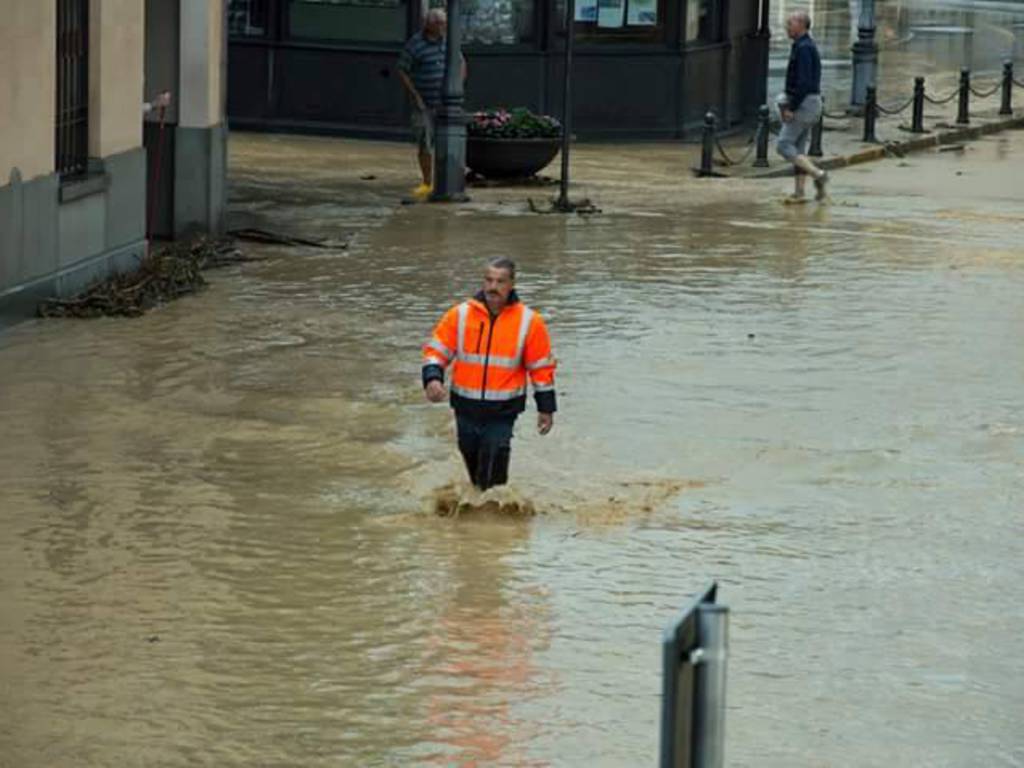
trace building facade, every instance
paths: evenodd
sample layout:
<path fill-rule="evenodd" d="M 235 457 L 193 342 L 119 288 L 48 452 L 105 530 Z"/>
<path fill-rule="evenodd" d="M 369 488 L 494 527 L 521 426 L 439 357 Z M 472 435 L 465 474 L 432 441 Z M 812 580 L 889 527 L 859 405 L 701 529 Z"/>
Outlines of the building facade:
<path fill-rule="evenodd" d="M 72 294 L 116 269 L 131 269 L 145 252 L 147 237 L 220 230 L 224 213 L 225 122 L 224 118 L 225 8 L 222 0 L 0 0 L 0 71 L 5 72 L 0 87 L 0 293 L 0 323 L 32 314 L 41 299 Z M 164 90 L 170 91 L 170 108 L 146 112 L 146 105 Z"/>
<path fill-rule="evenodd" d="M 768 62 L 768 0 L 576 0 L 574 17 L 573 128 L 580 138 L 677 138 L 695 135 L 707 110 L 714 109 L 725 126 L 752 119 L 764 99 Z M 324 132 L 399 138 L 408 134 L 409 108 L 394 68 L 402 44 L 419 26 L 426 7 L 420 0 L 229 0 L 229 115 L 233 127 Z M 546 114 L 560 115 L 563 83 L 564 0 L 463 0 L 464 54 L 468 60 L 467 108 L 524 106 Z"/>

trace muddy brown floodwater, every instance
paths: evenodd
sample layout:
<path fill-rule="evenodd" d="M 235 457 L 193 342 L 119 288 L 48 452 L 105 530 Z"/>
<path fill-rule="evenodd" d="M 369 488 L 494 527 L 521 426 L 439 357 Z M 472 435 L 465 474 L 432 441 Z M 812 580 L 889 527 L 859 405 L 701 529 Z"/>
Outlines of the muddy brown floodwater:
<path fill-rule="evenodd" d="M 735 766 L 1018 766 L 1024 763 L 1024 218 L 1024 135 L 992 136 L 961 153 L 925 155 L 836 173 L 832 206 L 781 206 L 788 182 L 691 181 L 674 147 L 580 148 L 576 176 L 605 213 L 588 219 L 528 215 L 522 191 L 486 190 L 465 208 L 394 207 L 414 174 L 409 148 L 323 139 L 237 136 L 232 141 L 235 218 L 267 228 L 352 241 L 347 250 L 250 246 L 263 260 L 212 274 L 211 288 L 135 320 L 32 321 L 0 334 L 0 765 L 9 768 L 112 766 L 652 765 L 658 749 L 660 631 L 686 598 L 714 577 L 733 612 L 727 727 L 728 764 Z M 552 435 L 541 440 L 523 418 L 513 453 L 514 493 L 536 505 L 535 518 L 441 519 L 421 512 L 460 473 L 447 409 L 424 404 L 418 383 L 418 347 L 441 310 L 475 288 L 481 259 L 502 253 L 520 259 L 522 295 L 549 317 L 560 362 L 561 409 Z"/>

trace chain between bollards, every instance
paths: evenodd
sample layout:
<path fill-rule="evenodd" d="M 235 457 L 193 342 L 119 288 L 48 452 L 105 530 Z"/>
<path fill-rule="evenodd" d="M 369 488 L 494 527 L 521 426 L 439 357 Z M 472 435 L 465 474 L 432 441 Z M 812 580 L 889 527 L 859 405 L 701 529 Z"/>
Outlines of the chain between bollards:
<path fill-rule="evenodd" d="M 1014 82 L 1013 71 L 1013 60 L 1007 60 L 1003 66 L 1002 95 L 1000 115 L 1012 115 L 1012 90 Z"/>
<path fill-rule="evenodd" d="M 877 90 L 875 85 L 868 85 L 866 89 L 866 96 L 864 108 L 864 122 L 863 141 L 867 143 L 878 143 L 875 127 L 878 113 L 877 108 Z"/>
<path fill-rule="evenodd" d="M 957 123 L 963 125 L 969 124 L 970 120 L 969 114 L 970 84 L 970 70 L 967 68 L 962 68 L 960 74 L 959 97 Z"/>
<path fill-rule="evenodd" d="M 759 107 L 758 124 L 758 131 L 756 139 L 756 158 L 754 163 L 754 167 L 769 167 L 768 152 L 770 133 L 770 109 L 766 103 Z"/>

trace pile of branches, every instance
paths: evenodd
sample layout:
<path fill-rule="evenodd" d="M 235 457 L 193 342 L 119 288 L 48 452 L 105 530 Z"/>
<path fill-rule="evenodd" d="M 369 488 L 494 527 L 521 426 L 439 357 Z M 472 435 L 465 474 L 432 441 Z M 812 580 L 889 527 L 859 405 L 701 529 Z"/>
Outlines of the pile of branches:
<path fill-rule="evenodd" d="M 106 316 L 136 317 L 155 307 L 184 295 L 197 292 L 206 286 L 203 270 L 231 265 L 250 260 L 235 247 L 232 241 L 201 238 L 188 242 L 176 242 L 153 250 L 141 260 L 137 269 L 131 272 L 119 273 L 93 285 L 82 293 L 69 299 L 50 299 L 41 303 L 38 309 L 40 317 L 58 317 L 91 318 Z"/>

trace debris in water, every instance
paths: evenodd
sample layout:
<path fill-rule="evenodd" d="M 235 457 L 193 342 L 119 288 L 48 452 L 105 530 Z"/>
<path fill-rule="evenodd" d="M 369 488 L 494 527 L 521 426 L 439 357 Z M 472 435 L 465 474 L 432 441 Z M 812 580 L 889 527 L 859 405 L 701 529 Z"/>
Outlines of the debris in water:
<path fill-rule="evenodd" d="M 255 260 L 235 248 L 232 241 L 200 238 L 189 242 L 178 242 L 167 245 L 146 255 L 134 272 L 116 274 L 92 286 L 80 294 L 69 299 L 49 299 L 39 305 L 38 312 L 41 317 L 59 317 L 90 318 L 105 316 L 137 317 L 154 307 L 184 295 L 197 292 L 207 285 L 202 270 Z"/>
<path fill-rule="evenodd" d="M 240 240 L 274 245 L 301 246 L 320 248 L 346 248 L 348 243 L 340 242 L 334 242 L 324 239 L 316 240 L 254 228 L 243 228 L 230 231 L 230 235 Z"/>
<path fill-rule="evenodd" d="M 517 177 L 489 179 L 471 172 L 467 176 L 466 181 L 470 186 L 483 188 L 514 187 L 549 187 L 558 185 L 561 181 L 544 175 L 535 175 L 527 177 Z"/>
<path fill-rule="evenodd" d="M 528 198 L 528 204 L 531 212 L 539 214 L 564 213 L 575 213 L 581 216 L 587 216 L 602 213 L 601 209 L 599 208 L 587 198 L 579 201 L 569 201 L 566 206 L 560 206 L 557 199 L 552 199 L 548 207 L 541 207 L 536 204 L 532 198 Z"/>

